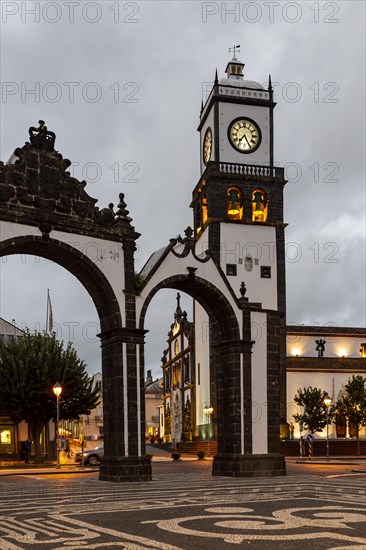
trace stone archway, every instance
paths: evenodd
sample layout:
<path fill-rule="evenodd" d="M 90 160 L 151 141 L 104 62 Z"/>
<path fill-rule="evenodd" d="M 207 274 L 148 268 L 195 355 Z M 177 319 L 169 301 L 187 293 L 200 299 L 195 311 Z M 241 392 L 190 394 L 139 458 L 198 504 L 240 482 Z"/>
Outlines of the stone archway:
<path fill-rule="evenodd" d="M 96 307 L 100 321 L 102 333 L 122 328 L 122 320 L 115 294 L 107 278 L 86 255 L 64 242 L 49 238 L 45 239 L 39 236 L 24 235 L 4 240 L 0 242 L 0 257 L 8 255 L 21 254 L 36 255 L 52 261 L 66 269 L 78 279 L 90 295 Z"/>
<path fill-rule="evenodd" d="M 22 253 L 31 254 L 52 260 L 76 276 L 92 298 L 98 312 L 101 328 L 100 333 L 102 356 L 105 455 L 100 471 L 100 478 L 112 481 L 151 480 L 151 465 L 145 454 L 144 442 L 137 441 L 137 413 L 139 368 L 136 363 L 136 349 L 143 340 L 143 333 L 136 328 L 134 300 L 135 296 L 134 255 L 135 242 L 139 235 L 131 224 L 123 194 L 119 194 L 119 201 L 115 211 L 113 203 L 107 208 L 98 209 L 96 201 L 85 192 L 86 183 L 74 179 L 67 170 L 71 163 L 55 150 L 55 134 L 47 129 L 41 120 L 40 126 L 29 130 L 29 141 L 24 146 L 15 150 L 9 163 L 0 165 L 0 256 Z M 87 253 L 89 247 L 93 247 L 94 261 L 90 260 Z M 142 423 L 144 419 L 143 407 L 139 413 Z"/>
<path fill-rule="evenodd" d="M 214 379 L 215 390 L 210 399 L 216 413 L 218 453 L 213 460 L 213 475 L 236 476 L 276 476 L 285 474 L 285 464 L 279 448 L 279 403 L 278 394 L 280 366 L 278 348 L 272 345 L 279 330 L 280 318 L 276 313 L 261 311 L 259 304 L 251 304 L 245 296 L 245 286 L 242 282 L 237 297 L 216 259 L 209 253 L 197 255 L 191 229 L 187 228 L 184 238 L 172 239 L 167 247 L 154 252 L 141 272 L 143 286 L 136 302 L 138 328 L 143 331 L 146 311 L 152 298 L 162 288 L 173 288 L 186 293 L 199 302 L 210 318 L 210 374 Z M 253 338 L 253 326 L 260 316 L 266 327 L 265 343 L 255 342 Z M 264 401 L 263 424 L 258 423 L 253 407 L 258 396 Z M 143 347 L 139 352 L 143 364 Z M 256 343 L 256 353 L 252 352 Z"/>
<path fill-rule="evenodd" d="M 210 374 L 216 390 L 211 397 L 211 403 L 214 408 L 217 427 L 218 454 L 242 454 L 241 426 L 246 417 L 242 418 L 242 398 L 239 385 L 241 364 L 241 355 L 244 355 L 244 361 L 250 360 L 252 342 L 241 339 L 239 323 L 236 315 L 228 300 L 220 290 L 208 281 L 198 276 L 184 275 L 176 275 L 160 281 L 151 289 L 144 300 L 139 319 L 139 329 L 144 331 L 144 322 L 146 313 L 151 300 L 158 291 L 165 288 L 175 289 L 184 292 L 199 302 L 209 315 L 211 324 Z M 250 444 L 248 437 L 245 446 L 249 449 Z M 246 412 L 250 413 L 249 406 Z"/>
<path fill-rule="evenodd" d="M 186 238 L 172 239 L 167 247 L 154 253 L 141 274 L 142 285 L 136 282 L 134 270 L 135 242 L 139 235 L 131 224 L 123 194 L 119 195 L 118 205 L 100 209 L 85 190 L 86 183 L 74 179 L 67 170 L 71 163 L 54 149 L 55 137 L 40 120 L 40 126 L 29 130 L 30 142 L 15 150 L 10 163 L 0 165 L 0 255 L 22 253 L 39 255 L 54 261 L 75 275 L 90 294 L 99 315 L 101 327 L 105 453 L 100 470 L 100 479 L 112 481 L 145 481 L 151 479 L 151 463 L 145 454 L 144 371 L 144 320 L 147 307 L 154 294 L 161 288 L 174 288 L 187 293 L 199 302 L 210 317 L 212 337 L 210 341 L 213 374 L 216 382 L 215 403 L 219 451 L 213 463 L 213 474 L 230 476 L 281 475 L 285 474 L 284 461 L 279 452 L 279 391 L 280 355 L 278 347 L 280 316 L 279 312 L 263 310 L 260 304 L 251 304 L 245 296 L 244 282 L 238 290 L 242 297 L 236 295 L 217 261 L 210 253 L 197 255 L 191 228 L 185 231 Z M 252 415 L 253 392 L 267 403 L 263 425 L 259 430 Z M 252 354 L 254 342 L 251 327 L 252 321 L 260 318 L 267 328 L 263 344 L 257 345 L 257 352 Z M 97 248 L 95 260 L 91 261 L 85 252 L 91 244 Z"/>

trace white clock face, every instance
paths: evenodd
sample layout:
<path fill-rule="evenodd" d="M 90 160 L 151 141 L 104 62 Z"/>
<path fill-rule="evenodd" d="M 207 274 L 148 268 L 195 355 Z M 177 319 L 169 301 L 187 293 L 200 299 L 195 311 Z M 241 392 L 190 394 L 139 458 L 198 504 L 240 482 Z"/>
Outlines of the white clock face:
<path fill-rule="evenodd" d="M 245 118 L 240 118 L 233 121 L 230 125 L 228 131 L 228 135 L 230 142 L 235 149 L 243 153 L 251 153 L 259 147 L 261 140 L 261 133 L 259 128 L 253 120 Z"/>
<path fill-rule="evenodd" d="M 203 144 L 203 161 L 206 166 L 211 157 L 212 147 L 212 132 L 210 128 L 209 127 L 206 131 Z"/>

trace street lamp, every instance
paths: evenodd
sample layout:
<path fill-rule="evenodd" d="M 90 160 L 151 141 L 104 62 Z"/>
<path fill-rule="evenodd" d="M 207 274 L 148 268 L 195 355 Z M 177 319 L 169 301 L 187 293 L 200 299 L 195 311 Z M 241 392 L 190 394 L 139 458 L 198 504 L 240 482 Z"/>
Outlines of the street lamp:
<path fill-rule="evenodd" d="M 56 435 L 57 457 L 57 463 L 56 468 L 60 469 L 60 454 L 59 433 L 59 398 L 62 392 L 62 386 L 57 382 L 53 387 L 53 391 L 56 396 L 57 403 L 56 416 Z"/>
<path fill-rule="evenodd" d="M 210 422 L 211 416 L 213 412 L 213 407 L 209 405 L 206 405 L 203 410 L 204 414 L 206 414 L 206 415 L 208 419 L 208 456 L 210 456 Z"/>
<path fill-rule="evenodd" d="M 323 400 L 326 407 L 326 416 L 327 428 L 326 437 L 327 441 L 326 442 L 326 460 L 329 461 L 329 408 L 332 402 L 332 400 L 327 393 L 325 395 Z"/>

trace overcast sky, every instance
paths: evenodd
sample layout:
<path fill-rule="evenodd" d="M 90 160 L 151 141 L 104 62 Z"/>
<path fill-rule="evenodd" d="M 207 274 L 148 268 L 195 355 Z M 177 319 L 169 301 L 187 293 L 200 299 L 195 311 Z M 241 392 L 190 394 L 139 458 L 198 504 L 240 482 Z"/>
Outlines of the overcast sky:
<path fill-rule="evenodd" d="M 140 233 L 135 269 L 139 271 L 152 252 L 192 225 L 191 194 L 199 178 L 199 135 L 197 129 L 201 104 L 212 84 L 216 67 L 222 79 L 232 44 L 241 44 L 239 59 L 245 63 L 245 78 L 267 84 L 270 72 L 275 91 L 275 161 L 286 168 L 285 209 L 287 252 L 287 323 L 292 324 L 333 324 L 341 326 L 365 326 L 365 83 L 364 2 L 203 2 L 155 1 L 119 2 L 106 0 L 101 2 L 1 2 L 1 159 L 6 162 L 16 147 L 28 140 L 28 128 L 43 119 L 56 136 L 56 149 L 73 162 L 72 175 L 88 182 L 86 190 L 103 207 L 118 202 L 118 193 L 123 192 L 136 230 Z M 91 373 L 101 369 L 97 314 L 91 299 L 80 283 L 60 266 L 32 256 L 13 256 L 0 259 L 1 317 L 31 329 L 44 328 L 46 315 L 46 291 L 50 288 L 55 323 L 60 337 L 73 342 Z M 160 376 L 160 361 L 176 304 L 174 291 L 160 291 L 151 303 L 146 319 L 147 336 L 146 367 Z M 190 309 L 190 298 L 182 296 L 183 308 Z"/>

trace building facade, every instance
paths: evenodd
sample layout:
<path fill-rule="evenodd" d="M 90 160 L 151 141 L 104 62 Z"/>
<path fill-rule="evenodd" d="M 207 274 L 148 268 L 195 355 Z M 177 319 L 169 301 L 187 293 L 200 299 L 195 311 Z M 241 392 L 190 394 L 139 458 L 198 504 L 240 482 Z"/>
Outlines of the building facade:
<path fill-rule="evenodd" d="M 27 423 L 23 422 L 19 423 L 13 422 L 7 414 L 7 411 L 2 407 L 0 402 L 0 456 L 15 456 L 19 453 L 21 442 L 26 440 L 29 435 Z M 0 318 L 0 338 L 5 342 L 10 338 L 18 338 L 23 336 L 24 332 L 15 326 L 17 325 Z M 42 440 L 45 444 L 45 434 L 42 434 Z"/>
<path fill-rule="evenodd" d="M 181 310 L 180 303 L 180 295 L 178 292 L 176 309 L 174 315 L 174 321 L 170 328 L 167 341 L 168 347 L 164 350 L 162 358 L 163 384 L 164 433 L 163 437 L 164 441 L 178 442 L 184 440 L 191 441 L 196 434 L 195 411 L 195 352 L 193 323 L 188 321 L 186 312 Z"/>
<path fill-rule="evenodd" d="M 300 425 L 294 422 L 293 415 L 301 412 L 293 399 L 299 388 L 317 387 L 328 393 L 333 403 L 342 398 L 344 387 L 353 375 L 360 375 L 366 378 L 366 328 L 361 328 L 326 326 L 287 326 L 287 397 L 286 402 L 288 423 L 294 423 L 294 437 L 298 438 L 301 434 Z M 335 439 L 356 437 L 354 426 L 348 425 L 345 418 L 338 415 L 329 427 L 329 437 Z M 321 432 L 317 433 L 317 438 L 326 438 L 326 428 Z M 360 437 L 366 437 L 366 430 L 364 427 L 360 432 Z"/>
<path fill-rule="evenodd" d="M 163 437 L 163 431 L 161 427 L 163 424 L 163 417 L 162 419 L 163 411 L 162 405 L 163 389 L 163 378 L 161 377 L 153 380 L 150 369 L 147 372 L 145 383 L 145 414 L 146 428 L 145 437 L 147 442 L 154 441 Z"/>
<path fill-rule="evenodd" d="M 293 416 L 302 412 L 299 406 L 295 403 L 294 398 L 299 388 L 316 387 L 328 393 L 334 403 L 342 397 L 345 386 L 354 374 L 366 377 L 366 328 L 323 326 L 302 326 L 287 326 L 286 335 L 287 348 L 286 367 L 286 419 L 288 425 L 293 424 L 295 428 L 290 437 L 297 439 L 303 434 L 299 424 L 295 422 Z M 164 407 L 167 428 L 164 432 L 164 441 L 207 440 L 209 429 L 211 439 L 215 438 L 216 426 L 210 424 L 210 420 L 204 412 L 208 402 L 201 399 L 201 395 L 209 395 L 210 380 L 199 376 L 191 381 L 190 386 L 191 404 L 191 411 L 197 411 L 196 415 L 192 413 L 192 437 L 186 438 L 184 432 L 170 430 L 171 420 L 178 417 L 182 419 L 184 414 L 181 407 L 182 399 L 170 399 L 174 392 L 182 392 L 185 385 L 174 386 L 171 382 L 170 367 L 179 364 L 181 357 L 173 354 L 170 360 L 164 362 L 162 366 L 166 373 L 164 391 Z M 337 416 L 329 427 L 329 437 L 333 439 L 345 439 L 357 437 L 353 424 L 349 425 L 344 417 Z M 197 332 L 191 322 L 191 338 L 185 352 L 194 360 L 195 352 L 195 343 L 194 336 Z M 253 402 L 252 407 L 259 420 L 263 412 L 261 403 Z M 317 432 L 316 437 L 320 439 L 326 438 L 326 428 L 322 432 Z M 364 426 L 360 431 L 360 438 L 366 438 L 366 429 Z M 164 351 L 164 355 L 174 347 L 174 338 L 167 340 L 173 346 Z M 179 326 L 175 321 L 169 334 L 173 336 L 173 328 Z M 193 372 L 200 372 L 200 365 L 196 364 Z M 196 418 L 201 418 L 201 424 L 194 423 Z M 178 307 L 173 317 L 177 318 Z M 209 356 L 207 344 L 207 358 Z"/>

